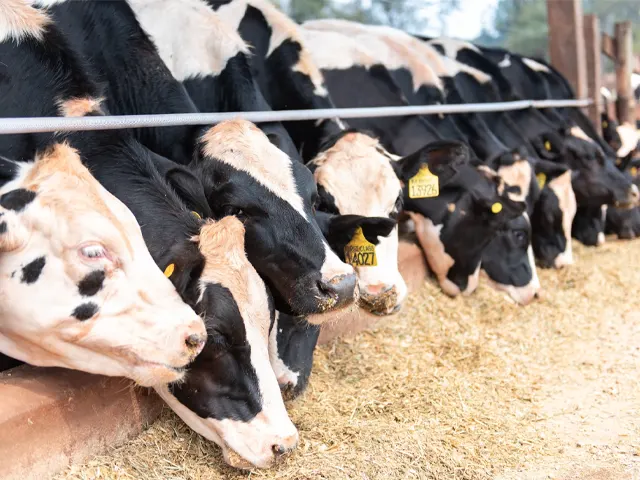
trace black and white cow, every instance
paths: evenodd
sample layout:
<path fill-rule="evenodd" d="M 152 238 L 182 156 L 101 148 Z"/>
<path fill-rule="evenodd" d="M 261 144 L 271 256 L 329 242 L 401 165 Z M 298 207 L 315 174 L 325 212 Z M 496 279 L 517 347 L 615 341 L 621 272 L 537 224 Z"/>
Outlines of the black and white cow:
<path fill-rule="evenodd" d="M 208 38 L 228 37 L 227 45 L 231 45 L 233 37 L 239 53 L 248 49 L 242 40 L 250 44 L 253 54 L 251 58 L 252 75 L 259 84 L 270 106 L 278 110 L 296 108 L 315 109 L 333 107 L 320 72 L 310 59 L 298 34 L 299 27 L 268 2 L 239 0 L 231 2 L 207 2 L 218 10 L 206 13 L 191 9 L 192 23 L 205 25 Z M 376 140 L 364 133 L 349 130 L 338 118 L 320 122 L 291 122 L 285 125 L 308 166 L 314 173 L 319 192 L 318 210 L 340 215 L 357 215 L 367 218 L 396 216 L 401 186 L 391 166 L 389 156 Z M 356 266 L 360 293 L 360 305 L 376 314 L 391 314 L 399 309 L 407 294 L 407 287 L 397 268 L 397 230 L 393 229 L 389 236 L 380 239 L 376 248 L 377 266 Z M 198 108 L 210 110 L 215 107 L 206 97 L 204 84 L 208 74 L 212 80 L 225 74 L 226 68 L 220 74 L 209 70 L 199 75 L 198 79 L 188 79 L 185 83 L 190 93 L 198 88 L 201 93 L 191 95 L 199 99 Z M 172 28 L 167 20 L 166 28 L 154 27 L 155 37 L 168 37 Z M 179 60 L 181 52 L 167 49 L 163 54 L 175 65 Z M 181 0 L 185 3 L 201 4 L 200 0 Z M 191 54 L 185 61 L 193 62 Z M 236 30 L 243 36 L 241 41 Z"/>
<path fill-rule="evenodd" d="M 4 136 L 0 138 L 0 276 L 3 282 L 0 305 L 0 351 L 22 361 L 42 366 L 59 366 L 108 375 L 129 377 L 141 384 L 149 386 L 182 379 L 185 365 L 202 349 L 205 338 L 204 325 L 192 309 L 183 303 L 173 287 L 154 263 L 131 211 L 96 181 L 82 164 L 78 152 L 59 136 L 33 134 L 22 136 Z M 71 88 L 74 81 L 57 62 L 58 35 L 47 16 L 21 1 L 8 1 L 0 5 L 0 86 L 5 93 L 0 101 L 0 116 L 59 115 L 61 110 L 80 108 L 87 103 L 74 95 L 78 90 L 64 90 L 71 95 L 51 96 L 51 88 L 56 84 Z"/>
<path fill-rule="evenodd" d="M 287 416 L 275 375 L 269 364 L 268 333 L 273 320 L 273 305 L 265 285 L 247 259 L 244 245 L 245 229 L 238 219 L 229 217 L 216 222 L 199 218 L 210 215 L 200 182 L 188 170 L 147 150 L 124 131 L 105 132 L 83 132 L 67 135 L 66 140 L 77 148 L 96 177 L 114 194 L 125 201 L 140 223 L 147 246 L 136 245 L 136 251 L 149 248 L 156 262 L 173 282 L 181 296 L 204 317 L 208 336 L 205 343 L 204 330 L 185 339 L 172 321 L 165 321 L 173 328 L 161 339 L 165 350 L 171 338 L 185 343 L 192 353 L 180 366 L 153 383 L 172 406 L 197 429 L 204 423 L 217 432 L 206 437 L 221 444 L 228 462 L 237 466 L 251 465 L 267 466 L 278 456 L 293 448 L 297 441 L 297 433 Z M 4 60 L 20 55 L 23 65 L 10 68 L 9 83 L 17 97 L 26 99 L 18 103 L 23 113 L 31 115 L 90 114 L 99 115 L 107 109 L 89 93 L 93 86 L 55 25 L 49 22 L 41 40 L 21 50 L 13 45 Z M 258 142 L 271 145 L 265 135 L 247 122 L 224 122 L 207 131 L 208 135 L 235 133 L 225 139 L 228 148 L 240 150 L 246 145 Z M 95 296 L 106 279 L 94 274 L 79 283 L 80 295 Z M 24 96 L 29 90 L 29 75 L 34 75 L 46 85 L 32 104 Z M 155 330 L 155 322 L 176 309 L 150 314 L 145 309 L 136 309 L 149 316 L 144 334 Z M 105 263 L 118 260 L 89 245 L 96 254 L 94 262 Z M 126 292 L 149 303 L 152 296 L 140 287 L 137 292 Z M 95 304 L 88 302 L 77 315 L 96 314 Z M 128 349 L 113 347 L 112 355 L 132 356 Z M 94 194 L 85 200 L 90 210 L 99 206 Z M 70 233 L 83 232 L 91 223 L 74 225 Z M 0 104 L 1 114 L 12 114 L 14 106 Z M 84 193 L 71 184 L 62 191 Z M 156 375 L 170 365 L 155 365 Z M 188 207 L 178 196 L 176 191 L 191 201 Z M 178 379 L 183 382 L 158 387 Z M 51 306 L 58 304 L 54 298 L 49 300 Z M 201 349 L 200 355 L 184 369 Z M 106 293 L 113 295 L 113 290 L 104 288 Z M 163 297 L 172 298 L 162 289 Z"/>
<path fill-rule="evenodd" d="M 166 152 L 168 139 L 174 138 L 185 145 L 182 150 L 195 149 L 192 165 L 205 184 L 205 191 L 214 219 L 228 215 L 240 215 L 245 223 L 247 255 L 272 291 L 278 309 L 301 314 L 315 314 L 343 308 L 351 305 L 357 295 L 355 274 L 352 267 L 340 261 L 324 240 L 313 215 L 316 190 L 312 175 L 304 166 L 270 144 L 246 144 L 239 151 L 224 144 L 234 129 L 213 133 L 200 129 L 190 133 L 180 129 L 167 128 L 145 135 L 140 134 L 141 140 L 152 150 Z M 182 85 L 173 76 L 158 54 L 156 47 L 142 28 L 129 4 L 124 2 L 64 2 L 51 7 L 52 15 L 101 79 L 106 79 L 106 103 L 113 114 L 132 114 L 153 113 L 161 109 L 163 113 L 181 113 L 197 111 Z M 226 159 L 215 158 L 212 154 L 226 148 Z M 247 123 L 236 123 L 241 134 L 248 127 Z M 256 128 L 253 135 L 244 138 L 263 139 Z M 132 7 L 141 8 L 145 2 L 131 1 Z M 314 321 L 322 321 L 324 317 L 314 316 Z M 220 140 L 223 145 L 213 145 Z"/>

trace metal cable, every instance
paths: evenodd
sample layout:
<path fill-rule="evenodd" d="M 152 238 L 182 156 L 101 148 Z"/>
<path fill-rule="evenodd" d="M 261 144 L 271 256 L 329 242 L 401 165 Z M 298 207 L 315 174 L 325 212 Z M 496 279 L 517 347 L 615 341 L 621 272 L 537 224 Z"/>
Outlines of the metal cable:
<path fill-rule="evenodd" d="M 227 120 L 241 118 L 255 123 L 314 120 L 337 118 L 347 119 L 352 118 L 368 118 L 416 115 L 453 114 L 522 110 L 529 108 L 539 108 L 585 107 L 593 102 L 589 99 L 581 100 L 544 100 L 540 101 L 528 100 L 509 102 L 392 107 L 352 108 L 248 112 L 164 114 L 144 115 L 70 117 L 40 117 L 6 118 L 0 119 L 0 134 L 15 134 L 119 129 L 192 125 L 211 125 Z"/>

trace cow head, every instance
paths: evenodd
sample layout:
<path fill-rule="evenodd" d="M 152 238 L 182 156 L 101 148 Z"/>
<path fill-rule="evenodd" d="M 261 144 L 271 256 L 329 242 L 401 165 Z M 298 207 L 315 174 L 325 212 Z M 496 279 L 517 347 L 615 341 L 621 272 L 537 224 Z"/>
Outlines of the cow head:
<path fill-rule="evenodd" d="M 482 253 L 482 268 L 486 273 L 493 287 L 505 292 L 516 302 L 523 305 L 527 305 L 537 296 L 540 286 L 531 244 L 531 224 L 526 213 L 508 222 L 498 231 L 497 235 Z"/>
<path fill-rule="evenodd" d="M 493 171 L 484 166 L 476 168 L 463 164 L 469 158 L 467 149 L 460 144 L 451 144 L 447 147 L 436 150 L 443 158 L 448 150 L 450 155 L 459 156 L 460 166 L 452 170 L 440 185 L 440 196 L 433 198 L 413 199 L 405 192 L 405 209 L 414 221 L 416 233 L 425 253 L 429 264 L 445 293 L 454 296 L 462 293 L 471 294 L 477 286 L 482 252 L 493 237 L 506 223 L 523 214 L 525 206 L 523 202 L 513 200 L 509 195 L 502 179 Z"/>
<path fill-rule="evenodd" d="M 236 217 L 226 217 L 217 222 L 206 222 L 196 240 L 207 263 L 200 278 L 201 299 L 197 308 L 205 315 L 208 338 L 203 351 L 190 366 L 184 381 L 156 389 L 162 398 L 192 429 L 221 446 L 226 461 L 236 468 L 267 467 L 279 456 L 293 449 L 297 443 L 298 435 L 287 414 L 269 358 L 269 329 L 275 314 L 269 293 L 264 283 L 245 255 L 245 232 L 242 223 Z"/>
<path fill-rule="evenodd" d="M 535 164 L 535 171 L 541 190 L 539 198 L 535 205 L 531 220 L 533 230 L 532 243 L 534 253 L 540 265 L 545 268 L 559 268 L 573 264 L 573 259 L 571 239 L 571 231 L 574 218 L 576 214 L 577 204 L 571 181 L 571 172 L 565 165 L 539 160 Z"/>
<path fill-rule="evenodd" d="M 272 291 L 278 310 L 300 314 L 322 313 L 337 310 L 352 304 L 357 297 L 356 278 L 353 268 L 341 261 L 324 240 L 313 214 L 317 191 L 311 172 L 302 164 L 294 161 L 270 142 L 268 137 L 250 122 L 235 120 L 221 123 L 207 131 L 201 138 L 199 159 L 194 163 L 203 180 L 215 218 L 231 215 L 238 216 L 245 225 L 247 256 Z"/>
<path fill-rule="evenodd" d="M 332 139 L 331 144 L 324 146 L 321 153 L 308 165 L 314 175 L 318 190 L 319 199 L 317 207 L 319 211 L 340 215 L 355 215 L 365 217 L 386 217 L 395 221 L 401 207 L 402 195 L 402 187 L 391 164 L 391 157 L 373 137 L 352 131 L 347 131 Z M 399 272 L 397 260 L 398 242 L 397 228 L 392 228 L 387 234 L 376 239 L 377 266 L 355 266 L 360 290 L 360 305 L 373 313 L 384 315 L 398 311 L 407 294 L 407 286 Z M 337 226 L 334 222 L 334 236 L 337 231 Z M 343 250 L 334 250 L 340 255 Z"/>
<path fill-rule="evenodd" d="M 313 355 L 320 333 L 320 327 L 309 323 L 302 317 L 295 317 L 277 312 L 275 322 L 270 334 L 269 349 L 271 365 L 276 375 L 283 397 L 287 400 L 291 400 L 299 396 L 307 388 L 313 364 Z"/>
<path fill-rule="evenodd" d="M 572 182 L 578 205 L 586 207 L 595 207 L 605 204 L 623 207 L 630 207 L 636 205 L 640 196 L 638 189 L 628 178 L 617 169 L 613 161 L 605 157 L 604 152 L 591 141 L 569 135 L 565 141 L 565 149 L 561 157 L 563 162 L 571 168 L 573 178 Z"/>
<path fill-rule="evenodd" d="M 107 375 L 129 377 L 145 387 L 182 379 L 186 365 L 200 352 L 206 337 L 203 323 L 193 311 L 182 302 L 172 285 L 157 267 L 147 249 L 139 227 L 130 211 L 99 184 L 82 164 L 76 151 L 64 144 L 57 144 L 37 156 L 35 162 L 18 164 L 3 159 L 3 175 L 10 171 L 15 174 L 0 190 L 0 276 L 4 279 L 0 297 L 0 350 L 13 357 L 38 366 L 58 366 Z"/>

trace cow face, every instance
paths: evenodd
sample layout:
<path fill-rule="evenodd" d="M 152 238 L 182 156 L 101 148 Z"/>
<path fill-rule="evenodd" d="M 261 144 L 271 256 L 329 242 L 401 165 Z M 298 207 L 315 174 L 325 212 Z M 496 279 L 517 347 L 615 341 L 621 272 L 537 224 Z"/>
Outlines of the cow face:
<path fill-rule="evenodd" d="M 226 217 L 216 223 L 210 222 L 204 225 L 197 240 L 207 263 L 200 278 L 201 298 L 198 307 L 206 317 L 208 340 L 202 352 L 191 365 L 184 381 L 179 383 L 156 389 L 164 400 L 192 429 L 221 446 L 226 461 L 236 468 L 269 467 L 277 457 L 294 448 L 299 436 L 287 414 L 269 358 L 269 329 L 275 312 L 265 285 L 245 256 L 244 227 L 235 217 Z"/>
<path fill-rule="evenodd" d="M 172 285 L 154 263 L 144 243 L 140 229 L 131 213 L 123 204 L 101 187 L 81 163 L 76 151 L 64 144 L 58 144 L 36 157 L 35 163 L 12 165 L 16 176 L 0 189 L 0 276 L 4 279 L 0 297 L 0 350 L 13 357 L 38 366 L 58 366 L 107 375 L 129 377 L 142 385 L 149 386 L 175 381 L 183 378 L 183 369 L 201 350 L 206 337 L 203 323 L 193 311 L 182 302 Z"/>
<path fill-rule="evenodd" d="M 410 200 L 405 197 L 405 207 L 415 224 L 415 230 L 430 267 L 437 278 L 444 292 L 451 296 L 471 293 L 477 288 L 482 252 L 498 231 L 510 221 L 524 214 L 525 204 L 511 199 L 502 179 L 493 171 L 485 167 L 474 168 L 466 165 L 450 181 L 445 189 L 441 189 L 440 196 L 432 199 Z"/>
<path fill-rule="evenodd" d="M 538 161 L 535 167 L 537 175 L 543 188 L 535 205 L 531 220 L 533 229 L 532 244 L 534 253 L 540 266 L 544 268 L 560 268 L 573 264 L 571 237 L 571 231 L 574 218 L 576 214 L 577 204 L 571 181 L 571 171 L 563 165 L 544 161 Z"/>
<path fill-rule="evenodd" d="M 402 187 L 390 162 L 392 157 L 379 145 L 378 141 L 364 134 L 353 132 L 347 132 L 340 135 L 335 143 L 322 151 L 309 165 L 314 175 L 319 195 L 318 210 L 338 215 L 356 215 L 366 217 L 386 217 L 395 220 L 401 207 L 402 195 Z M 407 286 L 399 272 L 397 263 L 398 237 L 397 227 L 392 229 L 388 235 L 378 238 L 376 243 L 377 266 L 355 266 L 360 292 L 360 305 L 373 313 L 384 315 L 392 313 L 399 309 L 407 294 Z M 337 249 L 338 256 L 343 251 Z"/>
<path fill-rule="evenodd" d="M 271 365 L 276 375 L 283 397 L 287 400 L 291 400 L 299 396 L 307 388 L 313 364 L 313 355 L 320 333 L 320 327 L 309 323 L 302 317 L 295 317 L 277 312 L 275 322 L 270 334 L 269 349 Z"/>
<path fill-rule="evenodd" d="M 249 259 L 273 293 L 278 310 L 303 314 L 324 313 L 352 305 L 356 298 L 356 277 L 353 268 L 340 260 L 324 240 L 313 215 L 313 206 L 316 200 L 317 191 L 312 175 L 304 165 L 293 161 L 270 142 L 266 135 L 249 122 L 238 120 L 219 124 L 206 132 L 200 143 L 201 158 L 194 165 L 200 171 L 214 216 L 237 215 L 245 224 L 247 253 Z"/>
<path fill-rule="evenodd" d="M 578 206 L 595 207 L 606 204 L 622 207 L 630 207 L 635 205 L 640 197 L 637 187 L 619 171 L 611 160 L 607 159 L 601 149 L 592 142 L 571 136 L 565 139 L 565 151 L 562 157 L 563 161 L 573 172 L 573 186 Z"/>
<path fill-rule="evenodd" d="M 527 305 L 537 296 L 540 286 L 531 244 L 531 225 L 527 213 L 508 222 L 504 228 L 498 231 L 497 235 L 482 253 L 482 267 L 494 288 L 505 292 L 516 302 L 523 305 Z"/>

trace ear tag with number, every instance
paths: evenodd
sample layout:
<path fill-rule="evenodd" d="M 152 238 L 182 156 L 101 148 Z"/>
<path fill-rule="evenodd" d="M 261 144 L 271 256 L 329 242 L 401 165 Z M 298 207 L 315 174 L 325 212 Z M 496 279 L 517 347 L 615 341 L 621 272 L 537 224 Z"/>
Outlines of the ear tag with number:
<path fill-rule="evenodd" d="M 545 148 L 547 151 L 551 151 L 552 148 L 551 145 L 550 141 L 546 140 L 544 144 Z"/>
<path fill-rule="evenodd" d="M 164 275 L 169 279 L 174 272 L 175 268 L 175 264 L 172 263 L 167 266 L 164 272 Z"/>
<path fill-rule="evenodd" d="M 423 164 L 417 174 L 409 180 L 409 198 L 415 199 L 424 198 L 431 198 L 439 196 L 439 178 L 431 172 L 426 164 Z"/>
<path fill-rule="evenodd" d="M 377 266 L 377 259 L 375 249 L 375 245 L 369 242 L 364 235 L 361 227 L 357 227 L 353 237 L 349 243 L 344 247 L 345 262 L 355 267 L 370 266 Z"/>
<path fill-rule="evenodd" d="M 536 176 L 537 181 L 540 189 L 542 190 L 544 187 L 546 183 L 547 179 L 547 177 L 545 173 L 538 173 Z"/>
<path fill-rule="evenodd" d="M 497 214 L 501 212 L 503 208 L 502 204 L 500 202 L 496 202 L 491 206 L 491 210 L 493 214 Z"/>

